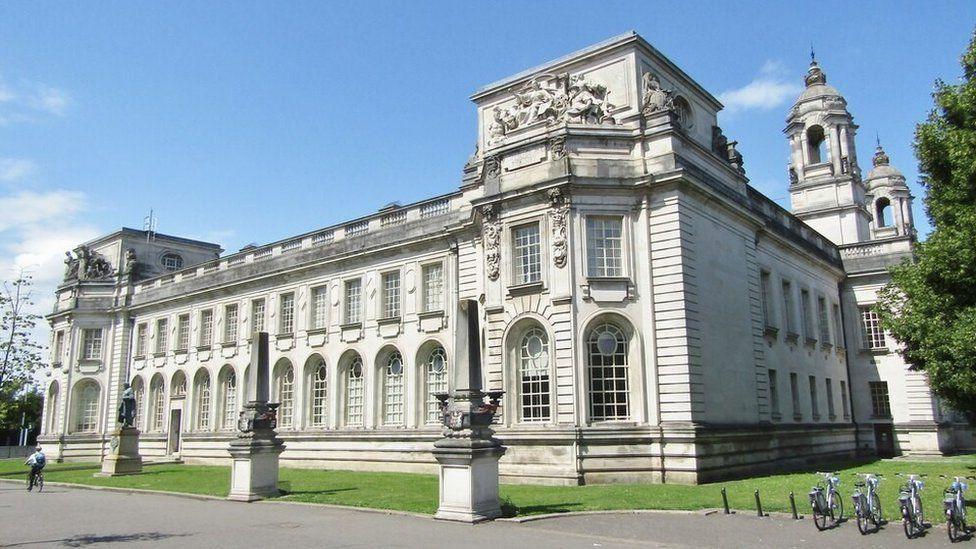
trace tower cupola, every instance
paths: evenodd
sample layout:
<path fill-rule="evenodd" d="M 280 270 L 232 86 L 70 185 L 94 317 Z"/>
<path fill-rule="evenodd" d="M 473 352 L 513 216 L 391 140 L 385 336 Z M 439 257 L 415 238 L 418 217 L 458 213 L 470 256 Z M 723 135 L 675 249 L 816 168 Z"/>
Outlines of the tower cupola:
<path fill-rule="evenodd" d="M 897 169 L 890 165 L 890 160 L 879 141 L 873 159 L 873 168 L 868 172 L 865 182 L 867 191 L 866 201 L 870 208 L 872 217 L 870 226 L 872 239 L 877 239 L 895 236 L 915 236 L 915 232 L 912 213 L 912 196 L 904 175 Z"/>
<path fill-rule="evenodd" d="M 870 238 L 869 226 L 870 216 L 865 205 L 865 191 L 857 161 L 855 142 L 857 126 L 847 108 L 847 102 L 837 89 L 827 84 L 827 75 L 811 53 L 811 62 L 804 80 L 805 87 L 788 114 L 785 131 L 790 147 L 790 161 L 788 167 L 792 209 L 795 214 L 836 244 L 859 242 Z"/>

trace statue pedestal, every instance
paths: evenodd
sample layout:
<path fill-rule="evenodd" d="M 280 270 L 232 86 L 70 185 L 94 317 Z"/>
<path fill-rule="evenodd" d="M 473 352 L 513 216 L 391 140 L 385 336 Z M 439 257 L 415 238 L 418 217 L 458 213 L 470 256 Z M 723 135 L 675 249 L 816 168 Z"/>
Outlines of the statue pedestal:
<path fill-rule="evenodd" d="M 103 458 L 101 472 L 94 476 L 105 477 L 142 473 L 142 460 L 138 450 L 139 438 L 139 431 L 133 427 L 121 427 L 111 433 L 110 447 L 109 454 Z"/>
<path fill-rule="evenodd" d="M 445 423 L 444 438 L 435 442 L 433 453 L 439 464 L 439 506 L 434 518 L 469 523 L 475 523 L 502 517 L 499 499 L 499 481 L 498 462 L 506 450 L 497 439 L 493 438 L 490 426 L 501 395 L 501 390 L 489 393 L 491 403 L 485 404 L 483 398 L 484 394 L 476 390 L 454 392 L 451 405 L 447 404 L 447 395 L 439 395 Z"/>
<path fill-rule="evenodd" d="M 227 500 L 249 502 L 279 495 L 278 483 L 279 473 L 279 456 L 285 448 L 281 440 L 276 437 L 274 415 L 277 404 L 270 405 L 260 402 L 248 402 L 242 411 L 239 428 L 241 432 L 237 438 L 229 444 L 228 452 L 233 457 L 231 487 Z"/>
<path fill-rule="evenodd" d="M 499 485 L 498 461 L 507 450 L 495 441 L 491 446 L 469 448 L 447 447 L 435 447 L 434 455 L 439 464 L 439 506 L 434 518 L 469 523 L 475 523 L 502 517 L 498 494 Z"/>

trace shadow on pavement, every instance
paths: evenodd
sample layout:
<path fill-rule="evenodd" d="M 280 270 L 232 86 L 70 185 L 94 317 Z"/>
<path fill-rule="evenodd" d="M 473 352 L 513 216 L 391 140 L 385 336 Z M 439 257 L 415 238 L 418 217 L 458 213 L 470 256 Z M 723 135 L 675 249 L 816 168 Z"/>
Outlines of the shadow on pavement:
<path fill-rule="evenodd" d="M 544 514 L 563 513 L 580 510 L 581 504 L 577 502 L 556 503 L 550 504 L 521 506 L 517 506 L 507 501 L 503 501 L 501 505 L 503 516 L 508 518 L 518 516 L 522 516 L 536 514 Z"/>
<path fill-rule="evenodd" d="M 100 536 L 88 534 L 84 535 L 78 535 L 68 538 L 36 541 L 17 543 L 1 546 L 4 547 L 20 547 L 43 544 L 52 544 L 59 543 L 63 546 L 70 547 L 84 547 L 92 545 L 108 543 L 123 543 L 141 541 L 157 541 L 174 537 L 185 537 L 191 534 L 166 534 L 158 532 L 148 532 L 144 533 L 109 535 L 104 535 Z"/>

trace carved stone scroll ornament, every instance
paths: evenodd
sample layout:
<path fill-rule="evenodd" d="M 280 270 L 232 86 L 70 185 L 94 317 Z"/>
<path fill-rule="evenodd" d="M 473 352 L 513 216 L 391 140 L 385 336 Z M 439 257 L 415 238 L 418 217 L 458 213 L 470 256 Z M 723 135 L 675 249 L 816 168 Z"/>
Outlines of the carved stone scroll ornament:
<path fill-rule="evenodd" d="M 489 205 L 484 207 L 482 211 L 483 217 L 483 222 L 482 239 L 484 247 L 486 270 L 488 278 L 493 281 L 498 279 L 500 272 L 500 243 L 501 229 L 500 224 L 497 220 L 497 213 L 494 206 Z"/>
<path fill-rule="evenodd" d="M 567 156 L 567 152 L 565 148 L 566 139 L 565 136 L 558 136 L 550 139 L 548 144 L 549 146 L 550 158 L 553 160 L 561 159 Z"/>
<path fill-rule="evenodd" d="M 642 77 L 642 105 L 641 112 L 646 116 L 662 111 L 672 110 L 674 107 L 674 91 L 663 88 L 655 75 L 649 72 L 645 72 Z"/>
<path fill-rule="evenodd" d="M 547 193 L 552 206 L 550 213 L 550 223 L 552 235 L 552 257 L 554 265 L 558 268 L 562 268 L 566 265 L 567 259 L 567 220 L 569 208 L 568 205 L 568 197 L 559 189 L 550 189 Z"/>

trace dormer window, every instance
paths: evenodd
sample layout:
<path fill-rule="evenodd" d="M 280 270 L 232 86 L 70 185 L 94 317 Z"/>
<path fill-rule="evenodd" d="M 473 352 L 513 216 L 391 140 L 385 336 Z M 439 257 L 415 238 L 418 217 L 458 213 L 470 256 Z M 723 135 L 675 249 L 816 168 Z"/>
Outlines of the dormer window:
<path fill-rule="evenodd" d="M 827 161 L 827 157 L 826 140 L 824 130 L 821 126 L 811 126 L 807 131 L 807 143 L 809 160 L 810 164 L 818 164 Z"/>
<path fill-rule="evenodd" d="M 163 268 L 169 271 L 175 271 L 181 269 L 183 266 L 183 258 L 179 254 L 172 252 L 167 252 L 161 256 L 160 262 Z"/>

